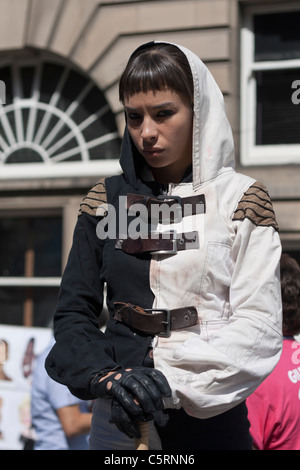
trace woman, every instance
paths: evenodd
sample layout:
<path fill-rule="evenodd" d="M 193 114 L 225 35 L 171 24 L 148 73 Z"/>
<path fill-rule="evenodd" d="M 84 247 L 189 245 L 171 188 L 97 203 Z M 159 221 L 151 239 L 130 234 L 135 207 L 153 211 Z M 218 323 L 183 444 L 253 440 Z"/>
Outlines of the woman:
<path fill-rule="evenodd" d="M 245 399 L 274 368 L 281 352 L 281 309 L 278 267 L 281 249 L 274 212 L 266 189 L 252 179 L 234 171 L 234 150 L 231 130 L 224 111 L 223 97 L 212 76 L 198 57 L 183 47 L 166 43 L 148 43 L 137 49 L 131 56 L 120 81 L 120 98 L 125 108 L 126 126 L 120 160 L 123 174 L 100 181 L 83 200 L 68 264 L 64 273 L 55 320 L 56 344 L 47 359 L 47 369 L 52 378 L 65 384 L 80 398 L 96 398 L 91 433 L 91 449 L 134 449 L 133 437 L 139 433 L 136 421 L 151 420 L 152 431 L 157 429 L 163 450 L 250 449 L 251 444 Z M 104 335 L 98 328 L 98 317 L 102 311 L 103 283 L 107 283 L 107 304 L 110 315 Z"/>
<path fill-rule="evenodd" d="M 300 374 L 299 360 L 300 344 L 293 338 L 300 334 L 300 268 L 296 260 L 287 254 L 283 254 L 280 263 L 283 315 L 282 329 L 283 333 L 283 350 L 279 361 L 272 373 L 266 379 L 246 401 L 249 418 L 251 425 L 250 430 L 253 440 L 254 448 L 258 450 L 300 450 L 300 436 L 299 432 L 300 424 L 299 391 Z"/>

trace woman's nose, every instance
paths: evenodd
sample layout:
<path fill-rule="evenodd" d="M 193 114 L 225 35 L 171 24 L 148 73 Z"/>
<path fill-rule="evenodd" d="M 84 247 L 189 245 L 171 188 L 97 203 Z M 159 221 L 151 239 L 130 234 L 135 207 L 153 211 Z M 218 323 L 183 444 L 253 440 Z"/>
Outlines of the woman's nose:
<path fill-rule="evenodd" d="M 141 137 L 146 141 L 151 141 L 157 137 L 157 128 L 154 121 L 150 119 L 144 119 L 144 120 L 141 133 Z"/>

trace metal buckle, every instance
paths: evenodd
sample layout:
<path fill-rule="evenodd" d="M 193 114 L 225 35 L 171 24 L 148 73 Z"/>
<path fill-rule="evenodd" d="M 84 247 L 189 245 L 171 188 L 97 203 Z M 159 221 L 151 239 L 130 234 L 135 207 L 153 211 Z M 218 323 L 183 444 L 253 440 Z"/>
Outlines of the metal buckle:
<path fill-rule="evenodd" d="M 161 194 L 163 195 L 159 195 L 158 194 L 157 199 L 162 200 L 174 199 L 175 200 L 181 205 L 182 205 L 182 198 L 179 196 L 173 195 Z"/>
<path fill-rule="evenodd" d="M 176 210 L 176 215 L 174 212 L 174 218 L 173 223 L 180 222 L 182 219 L 183 214 L 182 209 L 182 199 L 180 196 L 168 195 L 158 195 L 157 198 L 159 200 L 167 202 L 169 199 L 176 201 L 179 206 L 177 212 Z M 163 224 L 165 220 L 161 220 L 162 225 Z M 169 219 L 165 222 L 170 223 Z"/>
<path fill-rule="evenodd" d="M 150 253 L 151 255 L 172 254 L 176 254 L 177 252 L 177 243 L 176 239 L 172 239 L 171 241 L 172 243 L 172 247 L 170 249 L 164 250 L 151 251 Z"/>
<path fill-rule="evenodd" d="M 158 334 L 157 335 L 157 336 L 162 337 L 170 337 L 171 325 L 170 319 L 171 321 L 170 310 L 168 309 L 162 308 L 160 309 L 145 309 L 146 312 L 152 312 L 150 313 L 157 312 L 162 312 L 166 314 L 166 320 L 162 321 L 162 324 L 167 326 L 165 331 Z"/>
<path fill-rule="evenodd" d="M 153 234 L 162 235 L 166 234 L 172 235 L 172 239 L 170 236 L 170 241 L 172 242 L 172 246 L 170 249 L 164 250 L 155 250 L 150 252 L 151 255 L 162 254 L 176 254 L 177 252 L 177 241 L 176 234 L 177 234 L 176 230 L 169 230 L 171 231 L 161 232 L 150 232 L 150 237 L 151 239 Z"/>

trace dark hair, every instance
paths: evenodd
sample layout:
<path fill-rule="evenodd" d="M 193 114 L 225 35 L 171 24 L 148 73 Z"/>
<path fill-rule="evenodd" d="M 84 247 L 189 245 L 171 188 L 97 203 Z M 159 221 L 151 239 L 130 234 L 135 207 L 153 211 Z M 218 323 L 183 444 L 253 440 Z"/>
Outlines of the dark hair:
<path fill-rule="evenodd" d="M 300 268 L 296 260 L 287 254 L 282 254 L 280 264 L 281 284 L 283 315 L 283 335 L 297 335 L 300 331 Z"/>
<path fill-rule="evenodd" d="M 185 55 L 178 47 L 171 44 L 159 43 L 149 43 L 140 47 L 132 54 L 122 75 L 119 84 L 119 95 L 120 101 L 124 104 L 125 96 L 131 96 L 139 92 L 160 91 L 168 88 L 180 94 L 188 99 L 191 105 L 193 104 L 193 79 L 190 67 L 187 59 Z"/>

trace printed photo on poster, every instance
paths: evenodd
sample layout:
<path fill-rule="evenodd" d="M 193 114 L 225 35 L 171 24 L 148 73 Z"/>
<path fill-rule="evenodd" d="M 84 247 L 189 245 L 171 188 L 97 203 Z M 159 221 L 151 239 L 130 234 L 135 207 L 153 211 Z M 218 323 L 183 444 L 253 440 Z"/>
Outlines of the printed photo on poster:
<path fill-rule="evenodd" d="M 52 335 L 52 330 L 44 328 L 34 328 L 0 325 L 0 450 L 23 450 L 27 442 L 34 438 L 33 432 L 31 428 L 30 398 L 32 375 L 35 358 L 49 345 Z"/>

